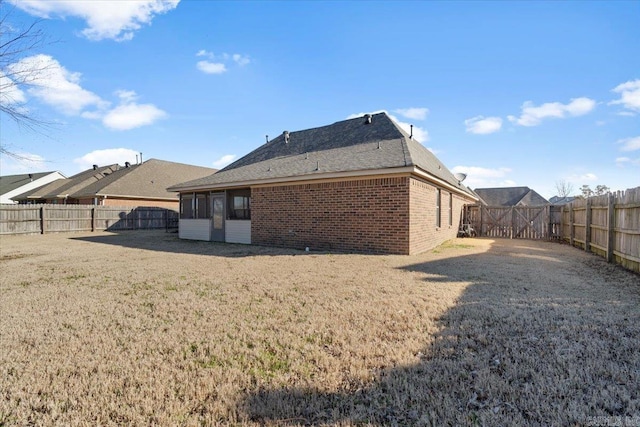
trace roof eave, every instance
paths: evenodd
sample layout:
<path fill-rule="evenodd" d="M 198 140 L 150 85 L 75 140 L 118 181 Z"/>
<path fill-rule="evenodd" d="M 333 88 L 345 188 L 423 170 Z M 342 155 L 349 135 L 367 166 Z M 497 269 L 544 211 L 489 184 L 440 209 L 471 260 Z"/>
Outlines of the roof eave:
<path fill-rule="evenodd" d="M 168 191 L 183 192 L 223 189 L 242 188 L 260 185 L 277 184 L 315 180 L 361 177 L 376 175 L 388 175 L 406 173 L 413 174 L 449 190 L 473 199 L 477 201 L 477 197 L 472 194 L 454 186 L 445 181 L 414 166 L 406 166 L 393 168 L 361 170 L 357 171 L 335 172 L 322 173 L 289 177 L 283 177 L 241 181 L 182 187 L 174 186 L 167 189 Z"/>

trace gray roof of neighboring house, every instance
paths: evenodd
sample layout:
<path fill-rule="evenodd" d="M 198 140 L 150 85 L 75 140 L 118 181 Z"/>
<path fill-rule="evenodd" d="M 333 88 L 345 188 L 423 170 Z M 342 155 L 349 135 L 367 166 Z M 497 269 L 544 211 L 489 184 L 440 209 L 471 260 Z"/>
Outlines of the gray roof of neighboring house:
<path fill-rule="evenodd" d="M 167 191 L 167 187 L 185 181 L 204 177 L 216 172 L 216 169 L 190 165 L 154 159 L 150 159 L 141 164 L 121 168 L 100 180 L 92 183 L 69 195 L 74 198 L 81 198 L 101 196 L 119 196 L 133 198 L 166 199 L 178 199 L 177 193 Z"/>
<path fill-rule="evenodd" d="M 371 114 L 371 123 L 366 123 L 365 117 L 359 117 L 312 129 L 290 132 L 286 143 L 284 133 L 256 149 L 213 175 L 174 186 L 169 190 L 182 191 L 203 188 L 223 188 L 237 183 L 273 180 L 284 182 L 294 178 L 303 177 L 311 178 L 329 173 L 369 171 L 414 166 L 460 190 L 475 197 L 474 193 L 456 179 L 453 175 L 433 154 L 417 141 L 413 139 L 384 113 Z"/>
<path fill-rule="evenodd" d="M 556 205 L 562 205 L 567 204 L 573 202 L 576 198 L 577 197 L 571 196 L 562 197 L 558 196 L 554 196 L 549 199 L 549 203 Z"/>
<path fill-rule="evenodd" d="M 5 194 L 29 183 L 33 181 L 57 172 L 51 171 L 49 172 L 45 172 L 28 174 L 8 175 L 4 176 L 0 176 L 0 194 Z"/>
<path fill-rule="evenodd" d="M 55 181 L 12 198 L 17 201 L 24 200 L 58 199 L 69 196 L 80 189 L 94 182 L 102 179 L 120 168 L 121 167 L 117 164 L 94 168 L 79 173 L 68 178 Z"/>
<path fill-rule="evenodd" d="M 475 192 L 480 198 L 482 202 L 488 206 L 514 206 L 518 205 L 523 206 L 536 206 L 547 205 L 550 203 L 536 192 L 528 187 L 524 186 L 525 187 L 511 187 L 489 188 L 476 188 Z"/>

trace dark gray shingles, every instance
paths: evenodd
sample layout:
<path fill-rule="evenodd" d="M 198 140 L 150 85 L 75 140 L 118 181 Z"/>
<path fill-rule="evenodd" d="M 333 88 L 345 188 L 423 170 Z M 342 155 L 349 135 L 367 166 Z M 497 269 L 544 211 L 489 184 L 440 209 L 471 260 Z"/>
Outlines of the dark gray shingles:
<path fill-rule="evenodd" d="M 46 172 L 27 174 L 12 175 L 0 176 L 0 194 L 4 194 L 19 188 L 31 182 L 39 179 L 48 175 L 56 173 L 52 171 L 50 172 Z"/>
<path fill-rule="evenodd" d="M 415 166 L 432 175 L 466 192 L 472 193 L 458 182 L 450 171 L 428 150 L 418 142 L 412 139 L 384 113 L 373 114 L 371 123 L 366 123 L 364 116 L 335 123 L 327 126 L 289 133 L 288 142 L 283 134 L 246 155 L 213 175 L 200 179 L 182 183 L 171 188 L 173 190 L 196 188 L 216 187 L 220 188 L 242 182 L 274 179 L 283 181 L 296 177 L 312 177 L 321 173 L 355 172 Z"/>
<path fill-rule="evenodd" d="M 515 206 L 519 204 L 523 206 L 537 206 L 549 204 L 548 201 L 541 196 L 536 192 L 528 187 L 525 186 L 521 187 L 509 187 L 487 188 L 479 188 L 475 189 L 476 195 L 477 193 L 487 206 Z"/>

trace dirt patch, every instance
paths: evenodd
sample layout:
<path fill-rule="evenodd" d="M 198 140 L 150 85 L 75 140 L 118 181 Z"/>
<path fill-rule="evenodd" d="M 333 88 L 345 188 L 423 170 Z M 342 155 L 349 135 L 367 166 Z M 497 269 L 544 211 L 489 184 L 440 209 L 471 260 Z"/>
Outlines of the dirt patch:
<path fill-rule="evenodd" d="M 195 425 L 202 424 L 283 425 L 561 425 L 640 421 L 640 351 L 640 278 L 587 253 L 556 243 L 509 240 L 463 239 L 448 242 L 430 253 L 414 256 L 376 256 L 304 252 L 290 250 L 178 240 L 176 235 L 161 232 L 3 237 L 1 241 L 0 318 L 0 424 L 73 425 Z"/>

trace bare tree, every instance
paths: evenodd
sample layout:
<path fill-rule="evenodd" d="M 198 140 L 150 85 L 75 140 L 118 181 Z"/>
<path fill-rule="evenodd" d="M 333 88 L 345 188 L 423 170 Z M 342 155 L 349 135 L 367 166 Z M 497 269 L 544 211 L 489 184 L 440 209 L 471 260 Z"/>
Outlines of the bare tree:
<path fill-rule="evenodd" d="M 32 62 L 27 65 L 20 63 L 20 60 L 44 45 L 46 40 L 45 34 L 39 26 L 42 20 L 36 20 L 25 26 L 17 26 L 9 21 L 14 7 L 8 9 L 4 1 L 0 0 L 0 114 L 8 116 L 21 126 L 25 126 L 32 130 L 47 128 L 52 124 L 40 118 L 26 107 L 26 101 L 23 90 L 37 83 L 42 79 L 49 65 Z M 31 160 L 6 148 L 5 142 L 0 142 L 0 154 L 5 155 L 21 160 Z"/>
<path fill-rule="evenodd" d="M 555 184 L 557 192 L 557 195 L 562 198 L 571 196 L 574 190 L 573 184 L 564 180 L 558 180 Z"/>

